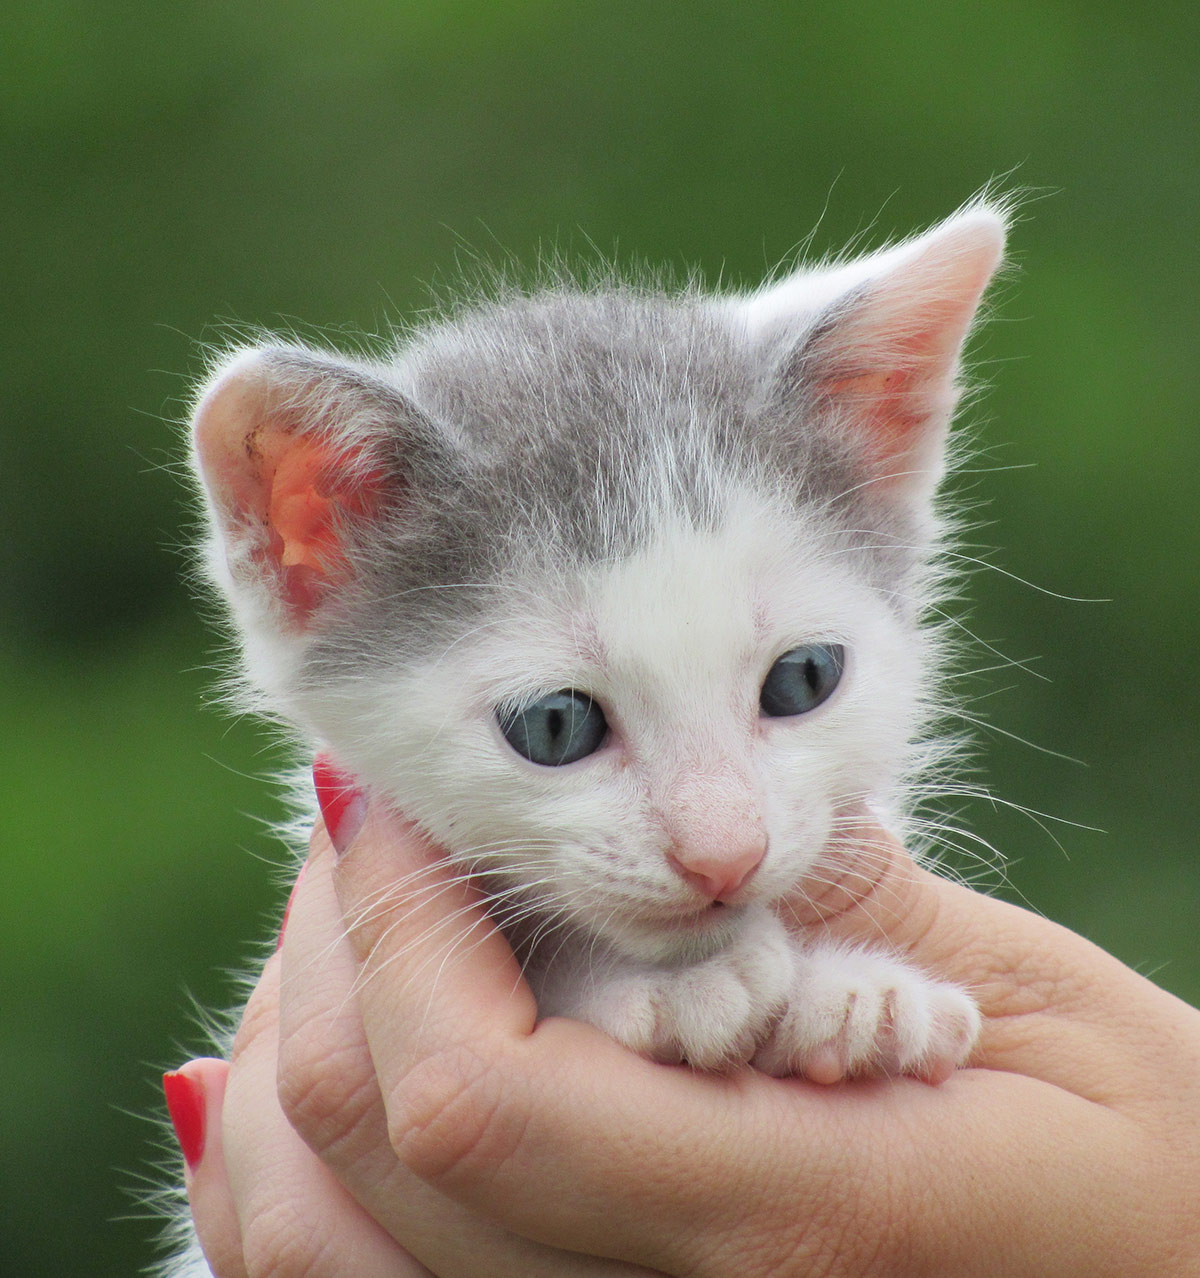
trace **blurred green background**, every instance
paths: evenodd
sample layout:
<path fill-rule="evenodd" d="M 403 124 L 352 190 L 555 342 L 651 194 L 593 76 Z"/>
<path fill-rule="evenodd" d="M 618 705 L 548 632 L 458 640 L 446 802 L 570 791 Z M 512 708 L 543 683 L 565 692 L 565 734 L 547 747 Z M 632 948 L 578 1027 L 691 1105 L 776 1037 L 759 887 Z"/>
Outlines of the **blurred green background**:
<path fill-rule="evenodd" d="M 977 351 L 993 388 L 974 412 L 989 467 L 964 479 L 1002 568 L 1055 593 L 1111 602 L 1068 602 L 991 571 L 972 579 L 970 626 L 1038 675 L 1003 669 L 986 678 L 984 776 L 998 795 L 1069 822 L 1046 834 L 1035 821 L 976 804 L 962 818 L 1010 857 L 1009 879 L 1026 898 L 1190 1000 L 1200 1000 L 1196 863 L 1198 462 L 1197 6 L 1178 2 L 1147 11 L 1108 0 L 927 0 L 922 5 L 508 0 L 135 3 L 47 0 L 8 11 L 0 37 L 2 403 L 0 425 L 0 839 L 7 865 L 0 903 L 0 1272 L 10 1275 L 130 1275 L 151 1258 L 151 1229 L 127 1194 L 150 1159 L 158 1074 L 198 1044 L 187 992 L 206 1005 L 229 1002 L 235 968 L 278 916 L 277 852 L 260 823 L 279 811 L 261 777 L 278 761 L 267 733 L 205 704 L 218 645 L 183 581 L 188 510 L 177 424 L 203 341 L 219 339 L 221 322 L 315 325 L 328 332 L 373 332 L 427 304 L 465 256 L 534 258 L 540 244 L 599 248 L 751 284 L 818 226 L 813 251 L 832 251 L 863 230 L 871 243 L 933 223 L 998 173 L 1035 192 L 1013 237 L 1017 264 Z"/>

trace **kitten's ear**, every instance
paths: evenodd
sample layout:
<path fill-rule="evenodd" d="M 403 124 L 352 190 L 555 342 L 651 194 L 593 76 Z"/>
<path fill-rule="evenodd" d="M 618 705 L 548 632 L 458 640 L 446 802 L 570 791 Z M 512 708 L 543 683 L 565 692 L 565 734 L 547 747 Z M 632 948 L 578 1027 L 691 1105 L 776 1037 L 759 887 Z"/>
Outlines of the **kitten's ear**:
<path fill-rule="evenodd" d="M 231 592 L 245 604 L 264 607 L 288 630 L 304 630 L 353 572 L 348 552 L 357 532 L 404 488 L 405 450 L 427 447 L 434 430 L 415 407 L 390 386 L 357 366 L 299 348 L 278 347 L 239 352 L 218 369 L 202 392 L 192 421 L 196 465 L 206 490 Z"/>
<path fill-rule="evenodd" d="M 815 413 L 858 454 L 873 485 L 913 501 L 927 500 L 943 473 L 946 432 L 958 398 L 961 351 L 985 289 L 1002 260 L 1007 219 L 996 207 L 978 206 L 958 214 L 925 235 L 888 250 L 832 269 L 798 274 L 760 292 L 745 303 L 743 315 L 752 337 L 777 345 L 794 333 L 776 377 L 775 396 L 789 408 Z"/>

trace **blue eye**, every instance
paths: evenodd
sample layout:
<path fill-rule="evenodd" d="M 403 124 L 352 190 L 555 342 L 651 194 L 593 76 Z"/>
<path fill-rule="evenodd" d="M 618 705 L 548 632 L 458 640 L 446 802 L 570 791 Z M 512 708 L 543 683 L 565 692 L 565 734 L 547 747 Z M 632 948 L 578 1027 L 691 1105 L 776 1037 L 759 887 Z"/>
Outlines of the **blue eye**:
<path fill-rule="evenodd" d="M 607 722 L 599 705 L 583 693 L 573 690 L 563 690 L 543 697 L 514 712 L 498 714 L 498 721 L 504 736 L 516 752 L 535 763 L 547 766 L 560 766 L 574 762 L 597 751 L 607 733 Z"/>
<path fill-rule="evenodd" d="M 844 666 L 845 648 L 838 644 L 809 644 L 787 651 L 773 664 L 764 681 L 760 695 L 760 705 L 765 714 L 772 717 L 794 716 L 808 712 L 824 702 L 832 693 L 840 681 Z"/>

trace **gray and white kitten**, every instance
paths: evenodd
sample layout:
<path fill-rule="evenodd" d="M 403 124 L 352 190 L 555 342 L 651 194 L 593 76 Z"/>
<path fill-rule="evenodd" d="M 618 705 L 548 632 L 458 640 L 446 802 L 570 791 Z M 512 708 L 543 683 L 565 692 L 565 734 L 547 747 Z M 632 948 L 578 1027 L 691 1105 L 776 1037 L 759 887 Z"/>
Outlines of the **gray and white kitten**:
<path fill-rule="evenodd" d="M 641 1054 L 715 1071 L 742 1063 L 822 1081 L 887 1071 L 941 1078 L 968 1058 L 980 1026 L 972 998 L 881 951 L 832 944 L 796 925 L 788 909 L 822 875 L 823 858 L 873 811 L 901 820 L 934 694 L 936 642 L 918 625 L 937 581 L 930 562 L 941 530 L 934 508 L 965 338 L 1003 250 L 1005 211 L 977 202 L 923 236 L 861 259 L 798 272 L 748 295 L 667 294 L 616 284 L 512 296 L 428 326 L 383 359 L 351 359 L 287 343 L 235 351 L 201 390 L 194 418 L 195 459 L 212 517 L 208 564 L 232 610 L 250 681 L 268 706 L 384 801 L 422 826 L 456 866 L 482 883 L 524 961 L 542 1012 L 585 1019 Z"/>

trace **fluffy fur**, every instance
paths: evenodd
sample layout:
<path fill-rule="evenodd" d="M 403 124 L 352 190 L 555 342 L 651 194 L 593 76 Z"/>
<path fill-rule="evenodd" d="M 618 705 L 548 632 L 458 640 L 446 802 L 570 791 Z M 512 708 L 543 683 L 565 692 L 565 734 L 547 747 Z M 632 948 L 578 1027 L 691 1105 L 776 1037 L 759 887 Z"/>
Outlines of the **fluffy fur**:
<path fill-rule="evenodd" d="M 881 953 L 834 947 L 796 928 L 786 905 L 822 874 L 822 856 L 869 811 L 902 823 L 912 778 L 920 772 L 937 671 L 936 641 L 919 623 L 932 598 L 939 526 L 934 507 L 965 337 L 1003 248 L 1004 210 L 977 203 L 924 236 L 862 259 L 795 273 L 748 296 L 669 295 L 616 284 L 505 297 L 425 328 L 383 359 L 351 359 L 284 343 L 237 350 L 218 363 L 196 401 L 194 451 L 210 517 L 209 573 L 229 604 L 257 700 L 428 831 L 460 869 L 482 882 L 523 961 L 543 1012 L 580 1016 L 650 1057 L 719 1070 L 741 1063 L 822 1080 L 886 1071 L 940 1076 L 967 1059 L 979 1026 L 970 996 Z M 563 688 L 583 691 L 603 709 L 609 730 L 598 750 L 563 767 L 521 758 L 500 731 L 503 717 Z M 780 655 L 807 644 L 842 644 L 846 667 L 832 696 L 809 712 L 772 718 L 759 705 L 764 680 Z"/>

